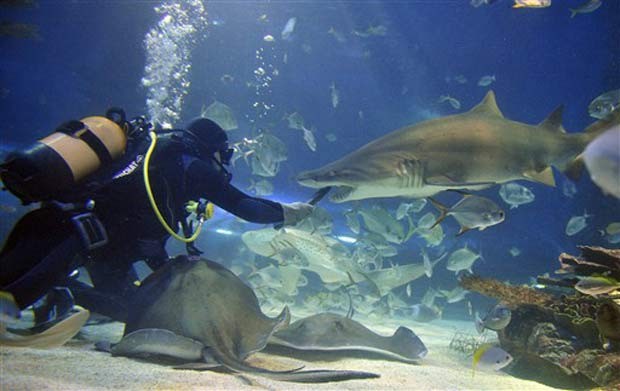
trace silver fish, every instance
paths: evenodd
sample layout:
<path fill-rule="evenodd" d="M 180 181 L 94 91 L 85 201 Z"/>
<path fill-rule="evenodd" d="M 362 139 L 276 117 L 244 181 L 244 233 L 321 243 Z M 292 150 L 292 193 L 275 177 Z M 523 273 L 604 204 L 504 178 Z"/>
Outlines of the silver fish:
<path fill-rule="evenodd" d="M 604 93 L 597 97 L 589 104 L 588 109 L 589 115 L 595 118 L 599 119 L 603 119 L 612 112 L 616 110 L 620 107 L 620 89 L 617 89 Z"/>
<path fill-rule="evenodd" d="M 515 183 L 507 183 L 501 185 L 500 189 L 499 194 L 504 201 L 509 204 L 511 209 L 516 208 L 521 205 L 529 203 L 534 201 L 535 197 L 532 191 L 528 188 L 519 184 Z"/>
<path fill-rule="evenodd" d="M 482 259 L 481 254 L 477 254 L 470 250 L 466 244 L 466 246 L 453 252 L 450 256 L 447 262 L 447 270 L 454 271 L 457 275 L 460 270 L 466 270 L 472 273 L 472 267 L 474 263 L 477 259 Z"/>
<path fill-rule="evenodd" d="M 297 21 L 297 17 L 293 17 L 287 20 L 287 22 L 281 33 L 281 35 L 282 39 L 286 40 L 290 40 L 293 33 L 295 29 Z"/>
<path fill-rule="evenodd" d="M 569 10 L 571 13 L 571 18 L 575 17 L 578 14 L 583 14 L 590 13 L 598 9 L 602 4 L 601 0 L 588 0 L 587 2 L 576 8 L 575 9 L 569 8 Z"/>
<path fill-rule="evenodd" d="M 587 225 L 587 218 L 591 217 L 593 216 L 584 211 L 584 215 L 580 216 L 574 216 L 570 218 L 567 224 L 565 231 L 566 235 L 572 236 L 582 231 Z"/>
<path fill-rule="evenodd" d="M 439 103 L 448 102 L 453 108 L 457 110 L 460 109 L 461 105 L 460 101 L 448 95 L 441 95 L 438 101 Z"/>
<path fill-rule="evenodd" d="M 331 101 L 333 109 L 337 108 L 337 107 L 339 103 L 339 92 L 335 85 L 335 82 L 332 82 L 329 88 L 331 97 Z"/>
<path fill-rule="evenodd" d="M 430 202 L 441 212 L 439 217 L 431 228 L 438 224 L 448 216 L 454 217 L 460 225 L 460 229 L 457 235 L 461 235 L 471 229 L 478 229 L 481 231 L 489 227 L 503 222 L 505 217 L 505 213 L 499 206 L 489 199 L 484 197 L 473 195 L 466 195 L 453 206 L 449 208 L 432 198 L 429 198 Z"/>
<path fill-rule="evenodd" d="M 496 81 L 496 79 L 495 75 L 485 75 L 480 78 L 478 82 L 478 86 L 483 87 L 489 86 L 491 84 L 495 81 Z"/>
<path fill-rule="evenodd" d="M 487 313 L 482 319 L 479 315 L 480 314 L 476 313 L 475 320 L 475 325 L 478 332 L 481 333 L 486 329 L 495 331 L 499 331 L 503 329 L 510 323 L 511 319 L 511 310 L 507 307 L 501 304 L 498 304 L 490 310 Z"/>

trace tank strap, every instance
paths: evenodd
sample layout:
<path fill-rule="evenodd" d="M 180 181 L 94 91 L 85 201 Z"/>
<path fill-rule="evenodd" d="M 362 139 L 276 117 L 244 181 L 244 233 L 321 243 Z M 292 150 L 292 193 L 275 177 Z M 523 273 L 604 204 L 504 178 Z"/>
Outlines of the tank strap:
<path fill-rule="evenodd" d="M 109 163 L 113 160 L 106 146 L 83 122 L 76 120 L 71 120 L 60 125 L 55 131 L 66 134 L 70 136 L 79 138 L 87 144 L 95 153 L 103 166 Z"/>

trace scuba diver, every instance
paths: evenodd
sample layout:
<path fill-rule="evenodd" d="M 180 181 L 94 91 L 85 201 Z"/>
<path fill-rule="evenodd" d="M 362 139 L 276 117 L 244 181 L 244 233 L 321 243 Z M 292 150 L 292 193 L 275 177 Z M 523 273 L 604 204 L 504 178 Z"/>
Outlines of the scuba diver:
<path fill-rule="evenodd" d="M 300 202 L 280 203 L 247 195 L 230 183 L 232 176 L 227 169 L 234 150 L 229 147 L 227 134 L 218 124 L 206 118 L 196 118 L 183 129 L 154 131 L 152 126 L 143 116 L 127 121 L 123 109 L 111 108 L 104 116 L 94 116 L 67 122 L 29 148 L 11 153 L 0 166 L 0 175 L 5 187 L 26 204 L 41 201 L 41 207 L 27 214 L 19 220 L 9 235 L 0 253 L 0 291 L 10 292 L 21 310 L 35 303 L 35 323 L 39 324 L 59 318 L 73 307 L 74 302 L 86 308 L 123 322 L 127 314 L 126 301 L 137 288 L 133 263 L 143 259 L 153 271 L 169 260 L 165 245 L 169 237 L 173 236 L 185 242 L 190 256 L 201 253 L 192 243 L 199 233 L 203 222 L 212 214 L 213 204 L 249 222 L 282 225 L 294 225 L 312 212 L 313 205 Z M 92 281 L 92 286 L 79 281 L 74 274 L 79 266 L 85 267 Z M 184 235 L 176 234 L 180 225 Z"/>

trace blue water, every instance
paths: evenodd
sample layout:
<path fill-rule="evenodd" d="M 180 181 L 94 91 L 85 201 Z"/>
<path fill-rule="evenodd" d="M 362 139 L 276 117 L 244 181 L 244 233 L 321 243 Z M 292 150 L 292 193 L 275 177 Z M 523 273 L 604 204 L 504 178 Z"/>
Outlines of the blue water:
<path fill-rule="evenodd" d="M 192 52 L 191 84 L 179 125 L 199 114 L 201 107 L 216 98 L 234 108 L 241 129 L 229 133 L 233 142 L 251 134 L 255 93 L 245 84 L 261 64 L 254 52 L 263 47 L 266 61 L 280 70 L 263 99 L 276 106 L 266 119 L 257 121 L 257 127 L 268 128 L 288 145 L 289 157 L 274 180 L 275 194 L 269 198 L 288 202 L 310 198 L 312 191 L 296 184 L 292 177 L 301 170 L 319 167 L 394 129 L 425 119 L 425 111 L 441 116 L 457 113 L 449 105 L 436 103 L 440 95 L 449 94 L 458 98 L 466 111 L 481 100 L 488 89 L 475 85 L 481 76 L 494 74 L 498 80 L 489 87 L 495 91 L 499 107 L 507 118 L 527 123 L 539 123 L 559 104 L 565 104 L 564 125 L 569 132 L 579 132 L 594 120 L 587 113 L 588 102 L 602 93 L 620 87 L 620 1 L 607 1 L 594 13 L 570 18 L 568 8 L 578 6 L 583 0 L 555 0 L 551 8 L 514 10 L 509 0 L 500 0 L 491 6 L 472 8 L 467 0 L 448 1 L 272 2 L 205 2 L 210 19 L 219 21 L 198 41 Z M 144 34 L 161 18 L 152 10 L 156 3 L 149 1 L 41 1 L 37 8 L 3 9 L 3 19 L 39 25 L 40 40 L 0 37 L 0 88 L 8 90 L 0 100 L 1 144 L 24 144 L 43 136 L 67 119 L 102 113 L 112 105 L 124 107 L 130 116 L 146 113 L 146 89 L 140 84 L 145 64 Z M 536 195 L 535 202 L 507 212 L 507 221 L 482 232 L 469 232 L 455 239 L 458 228 L 451 218 L 444 225 L 447 250 L 462 247 L 465 243 L 483 254 L 485 260 L 473 266 L 477 274 L 526 283 L 528 277 L 557 269 L 559 252 L 577 253 L 576 244 L 608 245 L 597 231 L 611 222 L 620 221 L 620 201 L 603 195 L 585 174 L 579 181 L 574 199 L 561 194 L 562 176 L 557 173 L 558 189 L 524 182 Z M 296 111 L 317 130 L 318 151 L 309 151 L 298 131 L 289 129 L 283 115 Z M 586 211 L 594 216 L 584 231 L 570 238 L 563 233 L 568 219 Z M 419 239 L 400 247 L 397 263 L 419 262 Z M 239 160 L 232 182 L 241 188 L 248 187 L 251 171 Z M 321 203 L 337 218 L 335 232 L 348 233 L 340 214 L 348 206 L 330 204 L 326 200 Z M 353 29 L 365 30 L 370 24 L 386 26 L 387 35 L 362 38 L 350 33 Z M 290 41 L 280 40 L 280 32 L 290 17 L 297 17 L 297 26 Z M 447 287 L 454 283 L 452 274 L 441 267 L 434 280 Z M 335 110 L 331 105 L 329 86 L 334 81 L 340 93 L 340 104 Z M 345 35 L 347 42 L 339 43 L 327 32 L 331 26 Z M 447 83 L 444 78 L 461 74 L 468 78 L 467 84 Z M 503 205 L 496 187 L 480 193 Z M 507 253 L 510 247 L 520 247 L 522 255 L 515 259 Z M 219 80 L 223 74 L 231 74 L 235 81 L 226 85 Z M 453 194 L 439 197 L 450 205 L 459 198 Z M 326 142 L 325 133 L 336 133 L 338 142 Z M 271 44 L 262 39 L 269 33 L 277 39 Z M 398 199 L 382 203 L 395 210 Z M 257 21 L 261 14 L 267 14 L 268 22 Z M 311 46 L 311 53 L 304 52 L 303 45 Z M 12 202 L 5 193 L 2 202 Z"/>

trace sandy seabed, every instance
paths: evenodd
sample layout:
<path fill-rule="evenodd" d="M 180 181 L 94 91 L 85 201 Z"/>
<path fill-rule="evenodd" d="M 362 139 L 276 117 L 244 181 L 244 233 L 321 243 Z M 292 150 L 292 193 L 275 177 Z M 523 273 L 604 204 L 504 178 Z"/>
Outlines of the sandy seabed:
<path fill-rule="evenodd" d="M 283 390 L 446 390 L 538 390 L 553 389 L 538 383 L 516 378 L 501 372 L 478 371 L 472 377 L 471 360 L 447 348 L 457 328 L 462 331 L 472 331 L 471 323 L 442 320 L 426 324 L 417 323 L 401 324 L 411 328 L 425 343 L 430 353 L 417 366 L 375 357 L 371 358 L 365 353 L 350 355 L 318 353 L 307 353 L 284 356 L 282 350 L 268 353 L 255 353 L 248 361 L 256 366 L 279 370 L 294 368 L 305 364 L 305 369 L 344 369 L 368 371 L 380 374 L 380 379 L 356 380 L 333 383 L 309 384 L 281 382 L 254 375 L 239 375 L 224 371 L 202 371 L 178 370 L 159 364 L 121 357 L 114 357 L 94 349 L 93 341 L 106 340 L 117 341 L 122 334 L 123 324 L 117 323 L 84 327 L 79 336 L 61 348 L 45 350 L 0 347 L 0 391 L 19 390 L 231 390 L 254 389 Z M 379 327 L 363 322 L 381 335 L 391 335 L 400 323 L 386 322 Z"/>

